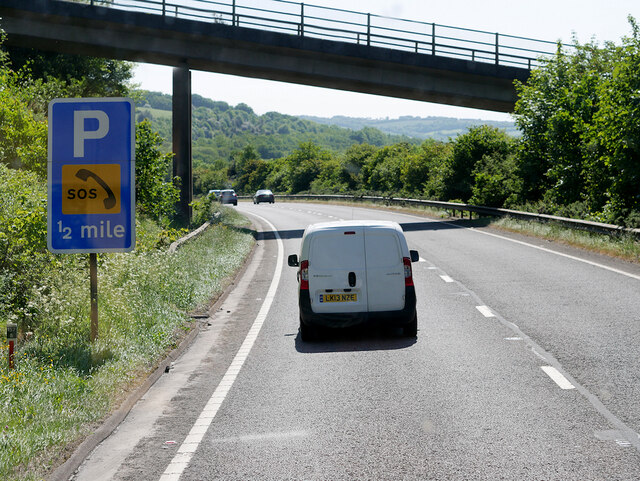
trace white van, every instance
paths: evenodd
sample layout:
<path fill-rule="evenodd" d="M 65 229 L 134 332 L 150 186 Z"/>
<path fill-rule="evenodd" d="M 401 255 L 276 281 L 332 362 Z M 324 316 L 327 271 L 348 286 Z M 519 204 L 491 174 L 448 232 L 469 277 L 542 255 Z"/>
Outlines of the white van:
<path fill-rule="evenodd" d="M 409 251 L 404 234 L 399 224 L 387 221 L 337 221 L 310 225 L 304 232 L 300 257 L 294 254 L 288 257 L 289 266 L 298 267 L 300 322 L 300 333 L 302 340 L 309 340 L 315 337 L 317 327 L 347 327 L 369 322 L 402 327 L 405 335 L 415 337 L 417 333 L 416 300 L 411 263 L 418 261 L 418 251 Z"/>

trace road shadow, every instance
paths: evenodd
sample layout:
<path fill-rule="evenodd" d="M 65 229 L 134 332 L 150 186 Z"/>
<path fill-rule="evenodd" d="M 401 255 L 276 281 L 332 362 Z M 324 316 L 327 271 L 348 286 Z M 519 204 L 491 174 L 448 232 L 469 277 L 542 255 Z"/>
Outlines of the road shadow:
<path fill-rule="evenodd" d="M 484 227 L 490 223 L 490 219 L 476 219 L 472 220 L 466 219 L 452 219 L 454 220 L 440 221 L 426 221 L 400 223 L 401 226 L 404 232 L 427 231 L 447 230 L 461 228 L 480 227 Z"/>
<path fill-rule="evenodd" d="M 321 331 L 316 339 L 310 342 L 302 341 L 299 331 L 295 339 L 295 347 L 298 352 L 306 354 L 338 352 L 383 351 L 404 349 L 416 344 L 418 338 L 402 336 L 402 330 L 398 328 L 374 328 L 366 327 L 325 330 Z"/>
<path fill-rule="evenodd" d="M 429 231 L 447 230 L 460 228 L 479 227 L 485 227 L 490 221 L 483 219 L 472 220 L 464 219 L 457 219 L 445 222 L 441 221 L 430 221 L 410 222 L 400 223 L 404 232 Z M 292 230 L 262 231 L 262 232 L 251 231 L 257 240 L 272 240 L 276 239 L 276 232 L 282 240 L 291 239 L 301 239 L 304 233 L 304 229 L 294 229 Z"/>
<path fill-rule="evenodd" d="M 289 239 L 295 239 L 302 238 L 305 229 L 298 229 L 294 230 L 286 230 L 254 232 L 254 236 L 256 240 L 276 240 L 276 232 L 280 238 L 284 240 Z"/>

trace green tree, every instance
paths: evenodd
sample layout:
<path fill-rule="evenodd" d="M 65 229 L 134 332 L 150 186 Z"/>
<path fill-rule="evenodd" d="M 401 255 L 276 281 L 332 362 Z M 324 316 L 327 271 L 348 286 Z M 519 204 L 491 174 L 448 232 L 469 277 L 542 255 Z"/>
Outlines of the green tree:
<path fill-rule="evenodd" d="M 596 140 L 599 146 L 595 173 L 601 177 L 607 172 L 610 181 L 607 194 L 608 199 L 603 208 L 609 211 L 609 218 L 619 223 L 624 223 L 630 216 L 634 217 L 634 225 L 640 221 L 640 31 L 635 19 L 629 17 L 633 36 L 624 38 L 621 46 L 615 49 L 615 66 L 610 75 L 604 76 L 599 86 L 600 107 L 594 117 L 593 127 L 590 133 Z M 591 191 L 594 186 L 599 187 L 599 183 L 591 182 L 589 186 Z"/>
<path fill-rule="evenodd" d="M 404 191 L 406 195 L 415 196 L 423 196 L 430 180 L 436 173 L 438 163 L 443 162 L 451 152 L 446 143 L 432 139 L 427 139 L 423 144 L 408 157 L 402 168 L 401 179 Z"/>
<path fill-rule="evenodd" d="M 162 154 L 159 148 L 163 141 L 159 134 L 153 131 L 150 122 L 146 120 L 136 125 L 136 192 L 137 206 L 140 212 L 149 216 L 162 224 L 167 225 L 174 216 L 175 206 L 179 199 L 178 177 L 170 178 L 169 170 L 172 164 L 172 154 Z"/>
<path fill-rule="evenodd" d="M 375 155 L 370 158 L 363 168 L 363 176 L 365 179 L 365 185 L 368 190 L 392 195 L 400 193 L 403 189 L 403 180 L 402 175 L 403 167 L 409 160 L 413 151 L 413 147 L 406 143 L 401 143 L 390 146 L 383 147 L 377 151 Z"/>
<path fill-rule="evenodd" d="M 215 163 L 201 166 L 194 167 L 193 172 L 193 189 L 194 195 L 206 195 L 211 189 L 224 189 L 229 186 L 228 167 L 224 161 L 219 160 Z"/>
<path fill-rule="evenodd" d="M 612 44 L 600 49 L 594 42 L 583 45 L 577 43 L 571 55 L 559 45 L 555 56 L 543 62 L 542 67 L 533 71 L 526 84 L 516 83 L 519 99 L 515 106 L 516 122 L 523 134 L 518 157 L 518 170 L 522 180 L 522 199 L 537 200 L 544 198 L 555 204 L 568 204 L 584 200 L 585 186 L 596 165 L 586 166 L 591 155 L 598 147 L 590 133 L 593 117 L 599 108 L 600 98 L 598 86 L 604 77 L 611 72 L 614 57 Z M 590 178 L 598 184 L 598 189 L 607 189 L 601 183 L 603 178 L 599 175 Z"/>
<path fill-rule="evenodd" d="M 29 108 L 29 96 L 25 94 L 22 84 L 22 77 L 10 70 L 9 57 L 4 49 L 5 33 L 0 28 L 0 163 L 15 169 L 22 168 L 34 171 L 41 176 L 46 175 L 47 147 L 47 127 L 44 117 L 35 115 Z"/>
<path fill-rule="evenodd" d="M 421 146 L 421 151 L 419 155 L 423 160 L 424 167 L 427 171 L 427 179 L 422 183 L 423 189 L 422 193 L 425 197 L 431 199 L 444 199 L 445 179 L 451 159 L 452 153 L 452 142 L 440 142 L 433 140 L 426 140 Z"/>
<path fill-rule="evenodd" d="M 491 154 L 484 155 L 481 160 L 477 162 L 473 174 L 472 196 L 469 201 L 471 204 L 495 207 L 510 207 L 517 203 L 517 196 L 521 189 L 521 182 L 516 172 L 515 153 L 494 152 Z"/>
<path fill-rule="evenodd" d="M 260 158 L 258 153 L 253 146 L 248 145 L 238 154 L 234 158 L 236 176 L 236 180 L 234 186 L 238 192 L 248 194 L 266 186 L 266 179 L 269 173 L 269 167 L 265 161 Z"/>
<path fill-rule="evenodd" d="M 350 177 L 349 184 L 352 185 L 354 190 L 364 190 L 365 186 L 364 185 L 365 183 L 362 172 L 363 168 L 370 160 L 374 156 L 378 149 L 377 147 L 364 143 L 366 144 L 355 144 L 348 148 L 343 157 L 342 162 L 344 168 Z"/>
<path fill-rule="evenodd" d="M 327 151 L 323 150 L 318 146 L 311 142 L 300 143 L 299 148 L 286 158 L 289 167 L 288 172 L 288 177 L 289 191 L 292 193 L 297 193 L 309 190 L 312 182 L 318 177 L 322 170 L 324 163 L 332 158 L 331 154 Z"/>
<path fill-rule="evenodd" d="M 45 81 L 56 79 L 66 83 L 70 97 L 116 97 L 128 95 L 130 90 L 129 83 L 133 77 L 133 64 L 129 62 L 93 57 L 42 51 L 28 48 L 10 46 L 6 48 L 12 69 L 16 71 L 26 68 L 29 72 L 29 76 L 33 79 L 41 79 Z"/>
<path fill-rule="evenodd" d="M 453 143 L 453 150 L 452 155 L 444 173 L 444 190 L 443 194 L 444 200 L 460 199 L 465 202 L 469 200 L 472 195 L 472 189 L 474 181 L 474 172 L 478 163 L 486 156 L 490 159 L 496 156 L 501 157 L 507 156 L 514 146 L 513 139 L 502 130 L 484 125 L 470 128 L 468 132 L 457 137 Z"/>

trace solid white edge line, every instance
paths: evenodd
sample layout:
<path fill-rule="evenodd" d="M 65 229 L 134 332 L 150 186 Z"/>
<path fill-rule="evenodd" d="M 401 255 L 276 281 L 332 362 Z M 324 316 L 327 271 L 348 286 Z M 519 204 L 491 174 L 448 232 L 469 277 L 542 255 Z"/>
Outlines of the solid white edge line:
<path fill-rule="evenodd" d="M 505 240 L 542 251 L 553 254 L 600 268 L 638 280 L 640 280 L 640 276 L 601 264 L 574 256 L 549 249 L 532 244 L 496 234 L 491 233 L 473 228 L 470 229 L 476 232 L 489 236 Z"/>
<path fill-rule="evenodd" d="M 549 366 L 541 366 L 541 369 L 562 389 L 566 390 L 575 389 L 575 386 L 567 380 L 565 376 L 560 373 L 555 367 Z"/>
<path fill-rule="evenodd" d="M 640 280 L 640 275 L 633 274 L 628 272 L 574 256 L 556 251 L 532 244 L 507 237 L 471 227 L 465 227 L 445 221 L 438 221 L 457 228 L 470 230 L 474 232 L 504 240 L 515 243 L 549 253 L 563 257 L 590 265 L 631 278 L 638 280 Z M 424 220 L 425 217 L 409 214 L 400 214 L 406 217 L 410 217 L 415 219 Z"/>
<path fill-rule="evenodd" d="M 189 464 L 192 457 L 212 422 L 219 408 L 236 379 L 254 344 L 275 298 L 282 271 L 283 261 L 283 243 L 274 225 L 263 217 L 253 214 L 268 225 L 274 233 L 277 241 L 278 251 L 275 273 L 262 305 L 243 343 L 225 374 L 187 436 L 179 448 L 177 453 L 161 476 L 159 481 L 177 481 Z"/>

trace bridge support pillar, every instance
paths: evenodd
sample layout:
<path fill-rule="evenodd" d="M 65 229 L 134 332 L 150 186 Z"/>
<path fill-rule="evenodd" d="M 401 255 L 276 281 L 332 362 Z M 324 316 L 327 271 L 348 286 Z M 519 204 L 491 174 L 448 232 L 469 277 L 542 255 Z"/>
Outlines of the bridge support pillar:
<path fill-rule="evenodd" d="M 188 66 L 173 68 L 172 126 L 173 130 L 172 136 L 174 157 L 173 162 L 173 175 L 181 178 L 180 191 L 180 199 L 177 207 L 179 220 L 185 224 L 190 222 L 192 214 L 190 204 L 192 200 L 192 175 L 191 126 L 191 73 Z"/>

